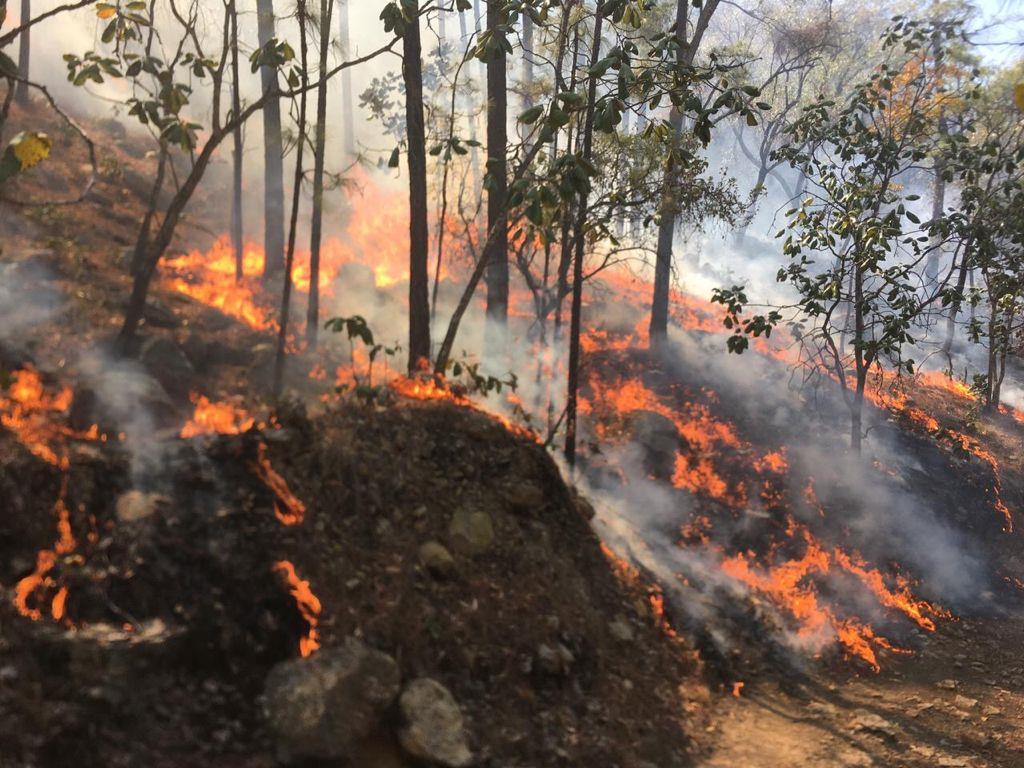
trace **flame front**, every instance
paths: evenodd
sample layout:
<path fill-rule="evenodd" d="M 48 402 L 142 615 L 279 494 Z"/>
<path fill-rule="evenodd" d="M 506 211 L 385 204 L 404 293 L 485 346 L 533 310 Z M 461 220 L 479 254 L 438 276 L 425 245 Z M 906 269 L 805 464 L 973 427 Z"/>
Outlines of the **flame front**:
<path fill-rule="evenodd" d="M 299 650 L 302 657 L 307 657 L 313 654 L 320 646 L 318 626 L 322 607 L 320 601 L 312 591 L 309 582 L 299 577 L 293 564 L 285 559 L 274 563 L 271 569 L 284 579 L 301 615 L 308 625 L 308 633 L 299 640 Z"/>

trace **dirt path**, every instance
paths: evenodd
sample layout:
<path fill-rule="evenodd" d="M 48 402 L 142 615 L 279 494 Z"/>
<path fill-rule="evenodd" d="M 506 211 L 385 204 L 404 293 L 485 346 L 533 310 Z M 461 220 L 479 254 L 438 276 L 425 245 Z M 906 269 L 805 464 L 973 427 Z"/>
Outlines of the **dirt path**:
<path fill-rule="evenodd" d="M 708 734 L 711 750 L 698 768 L 760 768 L 872 766 L 895 768 L 1022 768 L 1024 759 L 1024 617 L 950 622 L 929 637 L 918 655 L 892 658 L 880 675 L 841 676 L 822 673 L 793 692 L 784 692 L 775 684 L 758 684 L 739 698 L 720 699 Z"/>

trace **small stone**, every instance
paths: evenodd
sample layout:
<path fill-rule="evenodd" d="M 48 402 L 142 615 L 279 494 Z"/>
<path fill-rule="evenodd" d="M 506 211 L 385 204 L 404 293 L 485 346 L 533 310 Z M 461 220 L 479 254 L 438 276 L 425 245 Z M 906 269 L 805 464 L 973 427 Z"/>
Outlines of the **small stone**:
<path fill-rule="evenodd" d="M 890 737 L 895 737 L 897 733 L 897 728 L 893 723 L 873 713 L 866 710 L 857 710 L 851 724 L 852 730 L 879 734 Z"/>
<path fill-rule="evenodd" d="M 440 578 L 449 578 L 456 573 L 456 563 L 449 550 L 437 541 L 429 541 L 420 546 L 418 554 L 420 563 L 434 576 Z"/>
<path fill-rule="evenodd" d="M 957 681 L 950 679 L 945 679 L 936 683 L 936 687 L 943 690 L 955 690 L 957 687 Z"/>
<path fill-rule="evenodd" d="M 575 660 L 570 650 L 560 643 L 556 643 L 553 647 L 543 643 L 539 646 L 537 654 L 537 667 L 544 673 L 555 676 L 562 676 L 567 674 Z"/>
<path fill-rule="evenodd" d="M 982 714 L 988 717 L 998 716 L 1002 714 L 1002 710 L 997 707 L 989 705 L 985 705 L 981 710 Z"/>
<path fill-rule="evenodd" d="M 406 723 L 399 733 L 399 740 L 403 748 L 413 757 L 451 768 L 462 768 L 471 764 L 473 759 L 467 743 L 462 714 L 452 694 L 441 684 L 431 678 L 419 678 L 409 683 L 399 698 L 399 708 Z"/>
<path fill-rule="evenodd" d="M 625 643 L 632 642 L 635 636 L 633 629 L 621 616 L 609 623 L 609 632 L 615 640 Z"/>
<path fill-rule="evenodd" d="M 454 514 L 449 527 L 449 534 L 456 549 L 472 556 L 483 554 L 489 550 L 494 542 L 495 536 L 491 517 L 486 511 L 461 509 Z"/>
<path fill-rule="evenodd" d="M 978 700 L 958 694 L 955 697 L 953 702 L 955 707 L 962 710 L 974 709 L 978 704 Z"/>

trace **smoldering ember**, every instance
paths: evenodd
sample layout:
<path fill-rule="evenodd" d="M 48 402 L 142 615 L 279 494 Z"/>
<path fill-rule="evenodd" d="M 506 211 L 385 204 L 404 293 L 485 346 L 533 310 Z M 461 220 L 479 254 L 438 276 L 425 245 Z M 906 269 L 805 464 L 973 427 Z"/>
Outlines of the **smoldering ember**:
<path fill-rule="evenodd" d="M 612 768 L 1024 767 L 1024 5 L 994 0 L 435 0 L 0 0 L 0 768 L 352 768 L 605 766 Z"/>

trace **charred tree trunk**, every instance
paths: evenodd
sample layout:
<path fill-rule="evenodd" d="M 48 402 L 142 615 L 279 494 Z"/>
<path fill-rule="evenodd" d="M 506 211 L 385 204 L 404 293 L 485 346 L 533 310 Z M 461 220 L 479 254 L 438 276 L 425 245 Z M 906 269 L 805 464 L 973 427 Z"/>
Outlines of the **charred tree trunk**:
<path fill-rule="evenodd" d="M 158 204 L 164 181 L 169 150 L 165 142 L 160 142 L 157 171 L 147 204 L 147 208 L 143 218 L 137 238 L 130 266 L 130 274 L 135 277 L 142 268 L 148 253 L 148 247 L 153 220 Z"/>
<path fill-rule="evenodd" d="M 342 122 L 344 150 L 348 158 L 356 157 L 356 147 L 354 121 L 354 108 L 352 86 L 352 79 L 350 70 L 344 70 L 341 74 Z M 343 59 L 350 59 L 350 49 L 351 41 L 349 0 L 338 0 L 339 26 L 339 47 Z"/>
<path fill-rule="evenodd" d="M 425 135 L 420 24 L 417 16 L 403 34 L 403 76 L 406 94 L 406 118 L 408 145 L 410 227 L 409 341 L 408 370 L 411 375 L 430 359 L 430 323 L 428 253 L 428 227 Z"/>
<path fill-rule="evenodd" d="M 263 110 L 264 178 L 264 278 L 274 276 L 282 270 L 284 263 L 284 220 L 283 145 L 281 123 L 280 104 L 278 98 L 269 98 Z M 257 0 L 258 42 L 262 46 L 275 36 L 275 26 L 273 0 Z M 277 89 L 277 74 L 273 68 L 265 65 L 261 70 L 261 84 L 264 97 Z"/>
<path fill-rule="evenodd" d="M 306 339 L 309 350 L 317 347 L 319 325 L 319 274 L 322 233 L 327 106 L 327 81 L 325 77 L 328 67 L 328 58 L 330 38 L 330 23 L 333 4 L 331 0 L 321 0 L 320 15 L 320 37 L 318 70 L 320 81 L 317 91 L 317 104 L 314 159 L 313 192 L 310 249 L 310 282 L 307 312 Z"/>
<path fill-rule="evenodd" d="M 573 280 L 570 325 L 570 336 L 568 378 L 566 405 L 566 433 L 565 456 L 570 467 L 574 467 L 576 458 L 577 414 L 577 403 L 579 383 L 581 315 L 582 309 L 583 265 L 586 238 L 585 233 L 588 205 L 589 190 L 585 188 L 580 194 L 575 229 L 575 253 L 573 261 Z M 592 157 L 593 131 L 596 97 L 597 77 L 592 73 L 589 78 L 586 112 L 582 135 L 583 158 L 589 163 Z M 599 60 L 603 17 L 599 5 L 595 20 L 593 41 L 590 61 L 592 67 Z"/>
<path fill-rule="evenodd" d="M 965 245 L 958 276 L 955 293 L 957 297 L 951 302 L 947 322 L 946 336 L 942 350 L 949 359 L 955 335 L 956 325 L 956 319 L 959 313 L 970 270 L 970 254 L 973 243 L 968 241 Z"/>
<path fill-rule="evenodd" d="M 674 152 L 670 149 L 665 166 L 663 199 L 661 203 L 657 245 L 651 316 L 649 331 L 651 347 L 656 347 L 667 338 L 669 295 L 674 233 L 678 214 L 678 203 L 674 180 L 675 170 Z M 690 40 L 686 40 L 688 5 L 687 0 L 677 0 L 676 15 L 674 29 L 677 47 L 676 52 L 677 66 L 681 69 L 691 66 L 704 33 L 718 5 L 718 0 L 708 0 L 701 9 Z M 682 127 L 682 113 L 674 107 L 670 114 L 670 140 L 674 142 Z"/>
<path fill-rule="evenodd" d="M 243 230 L 242 207 L 242 127 L 240 122 L 233 132 L 233 181 L 231 219 L 231 237 L 235 260 L 235 281 L 241 281 L 243 277 Z M 232 117 L 241 113 L 238 38 L 238 27 L 237 8 L 235 0 L 231 0 L 229 11 L 231 30 L 231 65 Z"/>
<path fill-rule="evenodd" d="M 487 356 L 503 354 L 506 346 L 509 282 L 507 218 L 507 92 L 506 75 L 507 57 L 504 50 L 496 41 L 504 36 L 503 27 L 507 21 L 503 0 L 487 0 L 487 27 L 496 40 L 486 63 L 487 77 L 487 167 L 488 230 L 495 233 L 488 241 L 484 255 L 487 262 L 486 282 L 487 292 L 486 315 Z"/>
<path fill-rule="evenodd" d="M 308 48 L 306 29 L 306 8 L 304 0 L 299 0 L 297 10 L 300 33 L 300 56 L 302 91 L 299 97 L 298 132 L 299 140 L 296 145 L 296 154 L 288 239 L 284 270 L 284 277 L 273 381 L 273 394 L 275 399 L 279 399 L 283 389 L 283 383 L 289 322 L 291 294 L 293 285 L 292 277 L 299 207 L 303 174 L 303 166 L 307 120 Z"/>
<path fill-rule="evenodd" d="M 28 79 L 30 72 L 30 48 L 31 28 L 25 28 L 19 36 L 18 74 L 21 78 Z M 15 100 L 23 106 L 29 102 L 29 87 L 26 82 L 18 81 L 15 92 Z M 20 19 L 19 24 L 26 24 L 31 18 L 31 0 L 21 0 L 20 7 Z"/>

